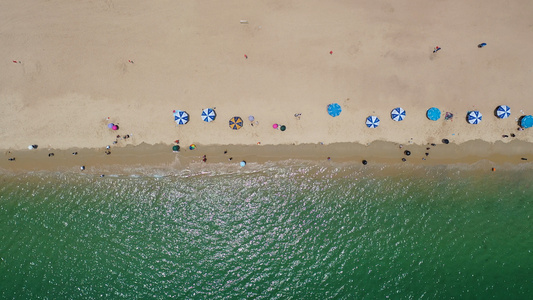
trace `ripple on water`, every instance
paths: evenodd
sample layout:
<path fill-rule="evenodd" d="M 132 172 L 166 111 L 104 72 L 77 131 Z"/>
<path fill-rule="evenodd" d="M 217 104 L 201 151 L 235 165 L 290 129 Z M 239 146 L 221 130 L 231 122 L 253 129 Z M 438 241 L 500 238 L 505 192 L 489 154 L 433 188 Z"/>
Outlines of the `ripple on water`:
<path fill-rule="evenodd" d="M 0 253 L 1 260 L 0 287 L 2 297 L 47 297 L 90 298 L 99 295 L 127 298 L 163 297 L 171 296 L 209 298 L 247 297 L 266 298 L 360 298 L 378 297 L 405 298 L 498 297 L 503 296 L 519 298 L 531 292 L 530 275 L 532 271 L 530 253 L 532 199 L 531 170 L 506 170 L 493 174 L 443 167 L 387 170 L 346 165 L 326 166 L 295 162 L 291 164 L 270 164 L 235 170 L 215 170 L 209 174 L 192 174 L 163 176 L 105 177 L 56 174 L 2 175 L 3 184 L 0 188 Z"/>

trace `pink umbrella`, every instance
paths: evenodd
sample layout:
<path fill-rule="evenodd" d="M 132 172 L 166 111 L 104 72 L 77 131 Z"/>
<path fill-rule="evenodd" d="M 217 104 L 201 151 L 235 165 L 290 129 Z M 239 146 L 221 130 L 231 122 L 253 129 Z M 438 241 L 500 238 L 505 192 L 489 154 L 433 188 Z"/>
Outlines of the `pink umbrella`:
<path fill-rule="evenodd" d="M 278 124 L 273 124 L 272 128 L 273 127 L 275 129 L 279 128 L 278 127 Z"/>
<path fill-rule="evenodd" d="M 113 125 L 112 128 L 112 130 L 117 130 L 120 128 L 116 125 Z"/>

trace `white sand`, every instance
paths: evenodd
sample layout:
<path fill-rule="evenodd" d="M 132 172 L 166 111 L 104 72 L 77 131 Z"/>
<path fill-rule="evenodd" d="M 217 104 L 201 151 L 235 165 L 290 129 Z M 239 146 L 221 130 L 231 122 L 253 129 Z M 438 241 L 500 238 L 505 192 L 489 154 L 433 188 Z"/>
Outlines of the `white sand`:
<path fill-rule="evenodd" d="M 456 143 L 477 139 L 493 142 L 512 132 L 521 140 L 533 142 L 533 129 L 518 132 L 515 117 L 533 113 L 532 57 L 529 53 L 533 41 L 533 1 L 521 1 L 387 1 L 183 1 L 167 0 L 153 1 L 125 0 L 119 1 L 12 0 L 0 2 L 0 149 L 22 149 L 32 144 L 53 148 L 102 147 L 112 142 L 116 133 L 106 127 L 106 118 L 120 125 L 119 135 L 132 134 L 129 144 L 171 143 L 178 138 L 182 144 L 270 144 L 354 142 L 368 143 L 374 140 L 423 144 L 447 138 Z M 433 122 L 426 119 L 425 110 L 432 106 L 455 113 L 455 120 Z M 171 115 L 174 108 L 190 112 L 191 120 L 187 125 L 177 127 Z M 512 117 L 501 121 L 492 115 L 499 104 L 511 105 Z M 480 110 L 484 116 L 481 125 L 470 125 L 465 120 L 467 110 Z M 215 106 L 218 118 L 210 124 L 200 120 L 201 109 Z M 391 120 L 390 111 L 399 105 L 407 111 L 407 120 L 398 123 Z M 241 116 L 247 125 L 237 132 L 228 128 L 228 120 L 233 116 Z M 326 105 L 333 102 L 341 104 L 344 112 L 334 119 L 326 113 Z M 377 115 L 382 121 L 378 129 L 366 129 L 365 117 Z M 254 115 L 260 125 L 252 127 L 246 122 L 248 115 Z M 272 123 L 286 124 L 286 132 L 272 129 Z M 436 45 L 443 48 L 437 54 L 431 52 Z M 488 44 L 484 49 L 476 48 L 481 41 Z M 300 121 L 293 116 L 302 113 Z"/>

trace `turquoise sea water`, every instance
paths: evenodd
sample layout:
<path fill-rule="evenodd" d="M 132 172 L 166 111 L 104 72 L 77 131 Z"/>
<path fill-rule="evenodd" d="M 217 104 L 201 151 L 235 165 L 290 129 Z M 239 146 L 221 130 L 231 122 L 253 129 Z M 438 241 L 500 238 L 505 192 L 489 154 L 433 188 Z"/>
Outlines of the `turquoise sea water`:
<path fill-rule="evenodd" d="M 289 164 L 266 164 L 249 168 L 159 177 L 101 177 L 89 175 L 40 173 L 20 175 L 0 174 L 0 295 L 2 299 L 149 298 L 229 299 L 233 298 L 288 299 L 528 299 L 533 292 L 533 169 L 500 170 L 496 172 L 470 171 L 465 167 L 364 168 L 358 165 L 321 166 L 293 162 Z"/>

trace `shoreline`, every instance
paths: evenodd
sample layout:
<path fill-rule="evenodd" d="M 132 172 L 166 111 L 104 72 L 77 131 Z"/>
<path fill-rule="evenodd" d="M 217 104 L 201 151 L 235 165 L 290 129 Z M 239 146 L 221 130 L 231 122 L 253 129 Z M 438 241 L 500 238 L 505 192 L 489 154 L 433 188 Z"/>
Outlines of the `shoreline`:
<path fill-rule="evenodd" d="M 197 145 L 196 150 L 182 149 L 177 153 L 172 152 L 172 145 L 159 144 L 155 145 L 142 144 L 137 146 L 112 147 L 110 156 L 104 153 L 106 149 L 94 148 L 74 148 L 66 150 L 49 149 L 23 150 L 4 150 L 4 156 L 0 163 L 0 170 L 15 173 L 23 173 L 45 171 L 66 173 L 107 174 L 135 174 L 140 172 L 169 174 L 190 170 L 197 172 L 208 170 L 217 165 L 234 166 L 238 169 L 241 161 L 254 164 L 265 165 L 271 162 L 281 162 L 293 160 L 320 163 L 341 164 L 345 163 L 364 166 L 361 161 L 366 160 L 369 167 L 375 165 L 387 166 L 402 165 L 427 166 L 472 165 L 484 161 L 483 166 L 488 168 L 505 166 L 528 165 L 533 158 L 533 148 L 531 143 L 517 140 L 505 143 L 501 142 L 491 143 L 479 140 L 457 144 L 445 144 L 425 145 L 407 144 L 400 148 L 398 143 L 380 141 L 372 142 L 368 146 L 355 143 L 280 145 Z M 8 161 L 9 157 L 15 157 L 16 161 Z M 203 155 L 206 155 L 207 161 L 202 161 Z M 85 170 L 81 171 L 80 166 L 85 166 Z M 410 155 L 406 155 L 404 151 L 410 151 Z M 52 158 L 47 155 L 54 152 Z"/>

